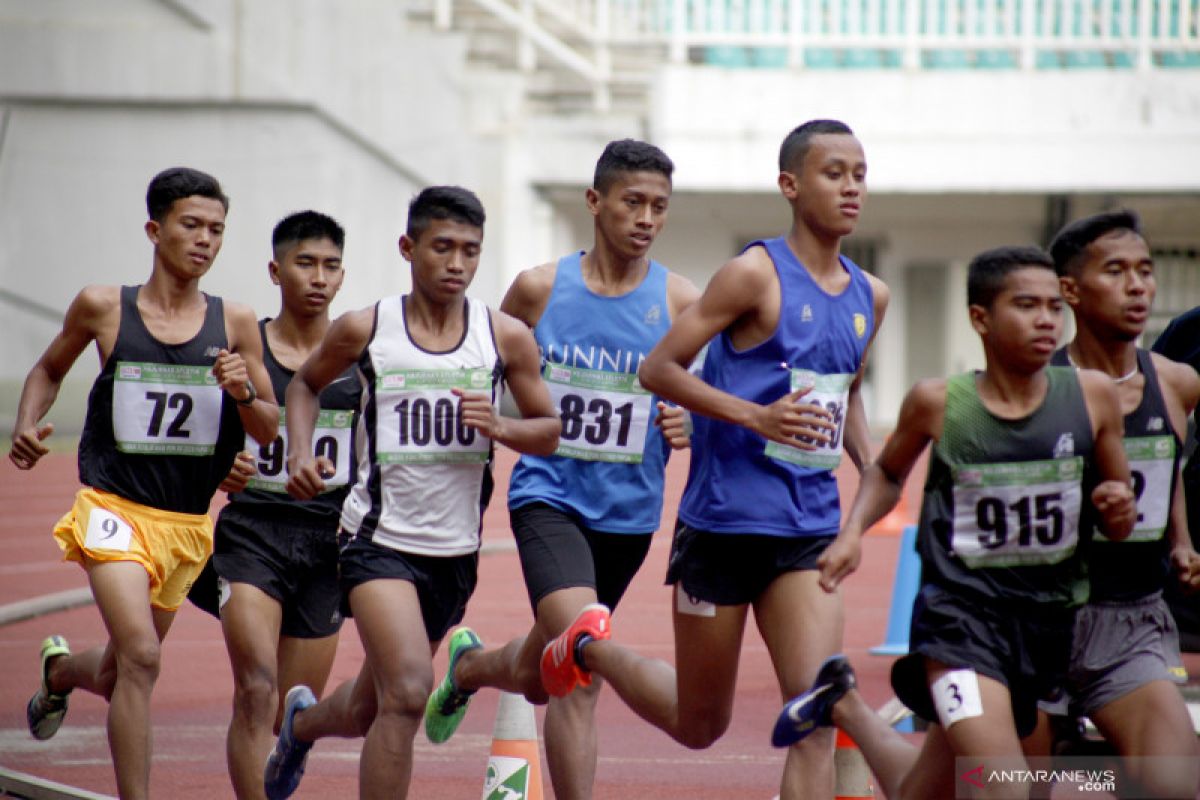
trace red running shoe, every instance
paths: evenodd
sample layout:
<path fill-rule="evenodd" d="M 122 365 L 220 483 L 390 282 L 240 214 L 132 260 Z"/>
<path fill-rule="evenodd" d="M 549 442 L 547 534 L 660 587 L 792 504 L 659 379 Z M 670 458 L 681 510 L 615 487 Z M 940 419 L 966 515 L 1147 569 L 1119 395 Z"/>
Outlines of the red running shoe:
<path fill-rule="evenodd" d="M 558 697 L 567 696 L 577 685 L 587 686 L 591 684 L 592 678 L 590 671 L 579 667 L 575 657 L 575 650 L 580 637 L 587 636 L 594 640 L 606 640 L 610 638 L 610 610 L 602 604 L 589 604 L 582 609 L 567 630 L 547 644 L 542 655 L 540 669 L 544 687 L 549 694 Z"/>

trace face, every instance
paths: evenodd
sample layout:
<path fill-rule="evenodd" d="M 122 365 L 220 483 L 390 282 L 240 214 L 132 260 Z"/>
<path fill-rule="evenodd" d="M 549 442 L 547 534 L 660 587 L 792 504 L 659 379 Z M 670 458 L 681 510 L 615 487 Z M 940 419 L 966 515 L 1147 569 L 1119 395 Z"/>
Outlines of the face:
<path fill-rule="evenodd" d="M 614 251 L 628 258 L 636 258 L 646 255 L 655 239 L 666 223 L 672 186 L 668 177 L 656 172 L 637 171 L 622 174 L 603 192 L 588 188 L 586 195 L 588 209 L 595 219 L 599 234 Z"/>
<path fill-rule="evenodd" d="M 303 240 L 293 244 L 284 252 L 279 260 L 270 262 L 269 268 L 272 281 L 281 287 L 282 306 L 295 315 L 306 317 L 313 317 L 327 313 L 328 306 L 339 290 L 344 278 L 341 249 L 327 238 Z"/>
<path fill-rule="evenodd" d="M 853 232 L 867 195 L 866 176 L 867 167 L 863 148 L 855 136 L 847 134 L 820 134 L 812 137 L 798 173 L 784 172 L 779 175 L 779 187 L 808 228 L 820 236 L 831 238 L 843 237 Z"/>
<path fill-rule="evenodd" d="M 987 350 L 1018 371 L 1032 372 L 1045 366 L 1056 349 L 1063 323 L 1063 303 L 1056 274 L 1050 268 L 1030 266 L 1015 270 L 1006 277 L 1004 289 L 996 296 L 990 308 L 972 304 L 969 310 L 972 324 L 983 340 Z"/>
<path fill-rule="evenodd" d="M 198 196 L 189 196 L 175 201 L 165 215 L 162 221 L 150 220 L 144 225 L 147 236 L 155 245 L 156 258 L 170 273 L 185 279 L 199 278 L 209 270 L 222 245 L 226 213 L 224 206 L 216 199 Z"/>
<path fill-rule="evenodd" d="M 1124 341 L 1134 341 L 1144 330 L 1156 292 L 1154 267 L 1147 243 L 1138 234 L 1125 230 L 1111 232 L 1096 239 L 1080 254 L 1081 266 L 1076 273 L 1062 278 L 1062 292 L 1075 313 L 1078 322 L 1104 338 L 1114 337 Z"/>
<path fill-rule="evenodd" d="M 462 298 L 477 269 L 481 252 L 483 230 L 476 225 L 448 220 L 435 220 L 414 240 L 406 234 L 400 238 L 401 255 L 412 265 L 413 285 L 414 291 L 419 291 L 435 302 L 449 303 Z"/>

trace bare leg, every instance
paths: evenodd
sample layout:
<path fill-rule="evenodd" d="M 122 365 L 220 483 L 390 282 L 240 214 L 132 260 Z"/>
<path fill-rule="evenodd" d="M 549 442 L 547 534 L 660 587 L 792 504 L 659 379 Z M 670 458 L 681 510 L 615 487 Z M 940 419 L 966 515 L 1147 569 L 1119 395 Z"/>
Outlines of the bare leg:
<path fill-rule="evenodd" d="M 766 589 L 754 605 L 757 624 L 772 657 L 783 698 L 787 700 L 811 686 L 823 661 L 842 649 L 843 612 L 840 594 L 828 594 L 817 583 L 817 571 L 796 571 L 782 574 Z M 783 800 L 807 800 L 832 796 L 834 787 L 833 761 L 834 731 L 824 727 L 789 748 L 782 780 L 780 796 Z"/>
<path fill-rule="evenodd" d="M 160 644 L 174 618 L 174 612 L 151 608 L 148 599 L 149 579 L 144 567 L 134 562 L 89 562 L 86 566 L 93 594 L 109 634 L 111 659 L 114 665 L 107 722 L 108 735 L 120 797 L 134 799 L 148 797 L 151 756 L 150 698 L 159 673 L 161 654 Z M 89 656 L 83 664 L 96 669 L 89 680 L 82 680 L 79 685 L 105 689 L 108 659 Z"/>
<path fill-rule="evenodd" d="M 1200 787 L 1200 750 L 1185 703 L 1177 687 L 1168 681 L 1158 680 L 1144 685 L 1113 701 L 1091 714 L 1091 718 L 1106 739 L 1116 747 L 1120 755 L 1128 757 L 1174 757 L 1170 768 L 1164 768 L 1162 763 L 1149 762 L 1140 770 L 1136 760 L 1130 774 L 1145 795 L 1160 798 L 1195 798 Z"/>
<path fill-rule="evenodd" d="M 731 718 L 739 655 L 749 606 L 716 606 L 714 616 L 708 617 L 682 613 L 676 608 L 673 615 L 675 633 L 676 669 L 661 660 L 646 658 L 610 640 L 591 642 L 584 651 L 587 666 L 607 681 L 634 712 L 685 746 L 698 749 L 708 747 L 725 732 Z"/>
<path fill-rule="evenodd" d="M 900 786 L 906 775 L 914 769 L 920 750 L 890 726 L 869 706 L 856 689 L 851 689 L 833 708 L 832 718 L 835 726 L 846 732 L 858 745 L 887 797 L 901 797 Z"/>
<path fill-rule="evenodd" d="M 226 740 L 227 765 L 237 798 L 264 799 L 263 766 L 273 744 L 271 725 L 278 702 L 276 650 L 282 613 L 279 603 L 256 587 L 243 583 L 232 583 L 230 598 L 221 610 L 221 621 L 234 678 L 233 712 Z"/>

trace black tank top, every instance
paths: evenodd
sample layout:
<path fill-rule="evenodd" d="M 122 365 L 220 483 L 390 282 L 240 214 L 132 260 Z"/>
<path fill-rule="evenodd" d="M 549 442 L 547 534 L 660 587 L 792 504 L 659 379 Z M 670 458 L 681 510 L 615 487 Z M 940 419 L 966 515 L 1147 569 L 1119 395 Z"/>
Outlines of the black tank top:
<path fill-rule="evenodd" d="M 235 402 L 219 388 L 211 370 L 219 350 L 228 348 L 222 299 L 204 294 L 207 306 L 202 328 L 192 340 L 179 344 L 161 344 L 147 329 L 137 308 L 138 286 L 125 286 L 120 289 L 120 320 L 116 344 L 91 390 L 79 452 L 79 474 L 81 483 L 157 509 L 188 514 L 204 514 L 242 444 L 242 429 Z"/>
<path fill-rule="evenodd" d="M 1171 423 L 1151 354 L 1139 348 L 1136 353 L 1138 367 L 1145 378 L 1142 398 L 1138 406 L 1124 417 L 1124 444 L 1131 471 L 1138 504 L 1138 515 L 1133 532 L 1128 539 L 1118 542 L 1109 541 L 1097 530 L 1086 552 L 1093 601 L 1124 602 L 1139 600 L 1162 590 L 1170 576 L 1168 540 L 1165 535 L 1173 504 L 1174 480 L 1179 464 L 1181 443 Z M 1068 364 L 1065 348 L 1055 353 L 1051 363 Z"/>
<path fill-rule="evenodd" d="M 1079 548 L 1091 529 L 1084 512 L 1088 506 L 1086 466 L 1094 447 L 1090 421 L 1079 382 L 1071 369 L 1047 367 L 1048 391 L 1041 406 L 1023 419 L 1009 420 L 991 414 L 978 396 L 976 374 L 968 373 L 948 378 L 942 434 L 932 448 L 919 525 L 918 545 L 923 567 L 922 580 L 993 605 L 1027 608 L 1032 605 L 1071 607 L 1086 602 L 1088 587 Z"/>
<path fill-rule="evenodd" d="M 241 511 L 269 513 L 271 517 L 335 524 L 341 512 L 343 502 L 354 476 L 354 434 L 361 397 L 361 385 L 356 366 L 349 368 L 323 389 L 319 396 L 320 413 L 313 437 L 314 451 L 330 458 L 336 466 L 336 475 L 325 482 L 330 490 L 308 501 L 293 500 L 287 493 L 285 395 L 294 372 L 280 363 L 271 351 L 265 328 L 268 318 L 259 321 L 264 360 L 280 409 L 279 435 L 269 445 L 261 445 L 248 437 L 244 448 L 255 455 L 258 472 L 244 492 L 230 495 L 230 502 Z"/>

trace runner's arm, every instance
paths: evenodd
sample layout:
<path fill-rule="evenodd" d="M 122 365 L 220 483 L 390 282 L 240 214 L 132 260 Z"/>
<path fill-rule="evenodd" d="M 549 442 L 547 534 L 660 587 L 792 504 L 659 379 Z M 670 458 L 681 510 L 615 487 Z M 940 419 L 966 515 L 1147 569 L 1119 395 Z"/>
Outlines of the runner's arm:
<path fill-rule="evenodd" d="M 261 444 L 270 444 L 278 434 L 279 411 L 269 376 L 263 363 L 261 338 L 253 312 L 248 306 L 232 303 L 226 303 L 226 323 L 230 332 L 230 351 L 219 352 L 213 371 L 222 389 L 237 401 L 243 401 L 248 397 L 254 398 L 248 405 L 238 402 L 237 411 L 247 434 Z"/>
<path fill-rule="evenodd" d="M 68 307 L 62 328 L 29 372 L 23 386 L 11 438 L 10 460 L 20 469 L 30 470 L 48 450 L 42 442 L 53 432 L 53 424 L 38 425 L 51 408 L 67 374 L 87 345 L 98 337 L 103 324 L 119 311 L 119 289 L 115 287 L 90 286 L 82 290 Z M 102 352 L 102 360 L 108 355 Z"/>
<path fill-rule="evenodd" d="M 772 441 L 813 450 L 814 445 L 800 442 L 795 437 L 803 435 L 819 442 L 828 442 L 830 425 L 828 412 L 816 405 L 797 402 L 808 390 L 804 389 L 789 393 L 767 406 L 742 399 L 715 388 L 687 370 L 702 347 L 740 318 L 755 311 L 768 284 L 764 268 L 745 254 L 726 263 L 715 275 L 697 302 L 685 309 L 641 365 L 637 376 L 646 389 L 693 412 L 743 426 Z"/>
<path fill-rule="evenodd" d="M 288 434 L 287 465 L 289 476 L 287 487 L 289 493 L 298 499 L 310 499 L 325 490 L 324 479 L 334 475 L 335 466 L 326 456 L 314 456 L 312 439 L 319 413 L 319 395 L 322 389 L 358 361 L 369 341 L 375 318 L 375 306 L 343 314 L 331 324 L 323 340 L 295 374 L 287 389 L 285 399 L 286 426 Z"/>
<path fill-rule="evenodd" d="M 872 289 L 874 325 L 860 367 L 850 388 L 843 438 L 845 452 L 861 473 L 871 460 L 872 447 L 869 427 L 860 390 L 871 349 L 881 327 L 890 299 L 890 291 L 885 283 L 868 273 L 866 277 Z"/>
<path fill-rule="evenodd" d="M 1123 444 L 1123 419 L 1115 386 L 1109 377 L 1094 370 L 1078 369 L 1077 373 L 1092 424 L 1095 440 L 1093 458 L 1099 477 L 1099 482 L 1092 492 L 1092 504 L 1100 514 L 1100 524 L 1107 538 L 1118 541 L 1128 537 L 1136 521 L 1136 503 L 1131 487 L 1130 472 Z"/>
<path fill-rule="evenodd" d="M 456 391 L 463 405 L 464 421 L 494 440 L 518 452 L 536 455 L 550 455 L 557 449 L 561 424 L 540 371 L 540 356 L 536 342 L 531 332 L 521 321 L 503 312 L 491 315 L 505 369 L 504 379 L 521 415 L 520 419 L 503 416 L 497 413 L 489 398 L 483 397 L 476 401 L 472 396 L 482 394 Z"/>

